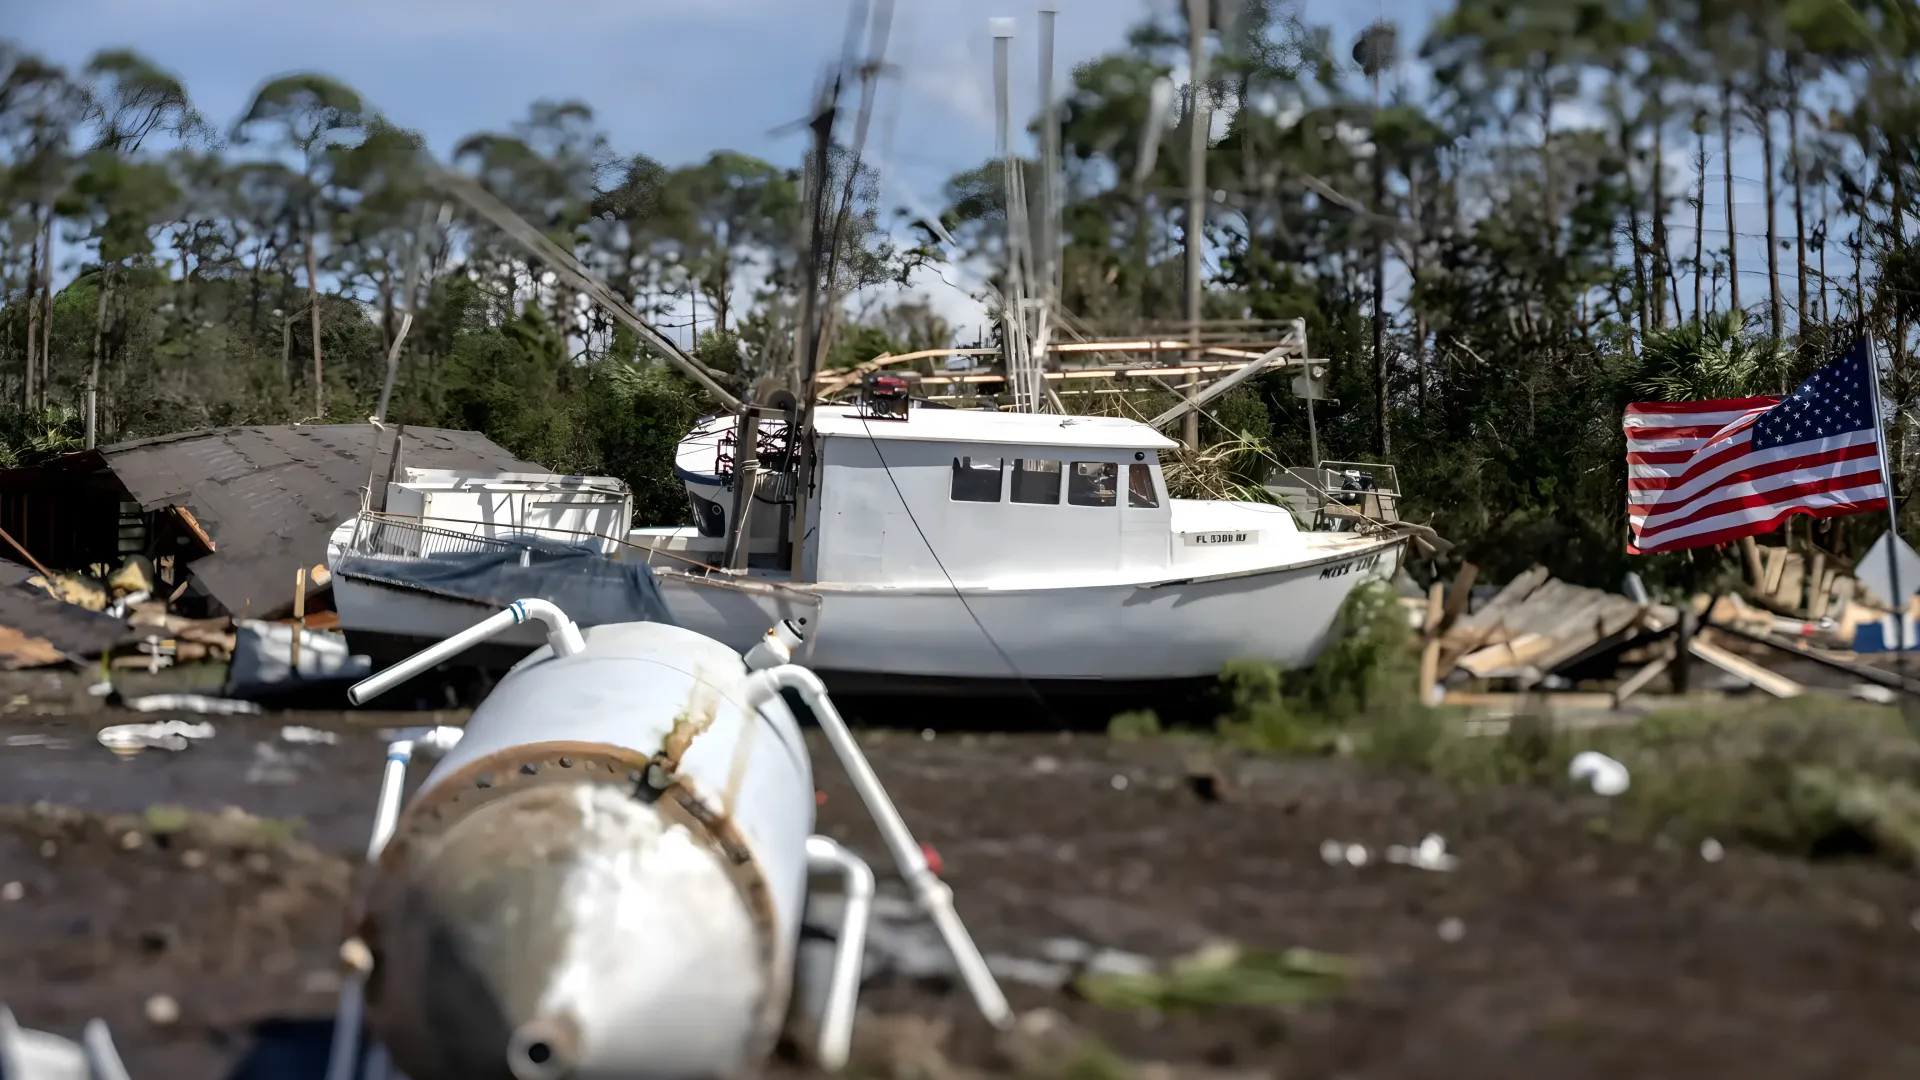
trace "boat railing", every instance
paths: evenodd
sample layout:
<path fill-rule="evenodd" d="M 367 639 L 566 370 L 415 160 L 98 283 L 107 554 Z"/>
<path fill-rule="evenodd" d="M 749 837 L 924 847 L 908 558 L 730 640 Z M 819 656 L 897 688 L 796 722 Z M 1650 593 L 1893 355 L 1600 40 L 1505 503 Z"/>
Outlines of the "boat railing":
<path fill-rule="evenodd" d="M 1362 523 L 1392 524 L 1401 521 L 1400 504 L 1402 495 L 1395 467 L 1384 463 L 1323 461 L 1313 468 L 1290 467 L 1274 473 L 1264 486 L 1314 529 L 1348 530 L 1365 527 Z"/>
<path fill-rule="evenodd" d="M 530 554 L 529 546 L 504 537 L 492 537 L 425 525 L 416 520 L 363 514 L 358 521 L 349 549 L 351 554 L 369 557 L 408 560 L 453 555 L 475 555 L 519 552 L 524 558 Z"/>

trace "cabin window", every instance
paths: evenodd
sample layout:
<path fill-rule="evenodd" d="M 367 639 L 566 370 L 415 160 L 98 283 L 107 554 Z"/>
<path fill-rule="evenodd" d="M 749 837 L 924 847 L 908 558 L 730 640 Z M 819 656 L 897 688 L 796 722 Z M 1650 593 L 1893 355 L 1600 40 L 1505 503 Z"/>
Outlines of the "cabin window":
<path fill-rule="evenodd" d="M 1157 508 L 1159 504 L 1151 466 L 1144 463 L 1131 463 L 1129 467 L 1129 491 L 1128 504 L 1130 508 Z"/>
<path fill-rule="evenodd" d="M 1068 500 L 1071 505 L 1103 507 L 1115 506 L 1117 497 L 1118 465 L 1112 462 L 1094 461 L 1072 462 L 1068 486 Z"/>
<path fill-rule="evenodd" d="M 1057 460 L 1031 459 L 1015 459 L 1013 465 L 1011 500 L 1018 503 L 1058 505 L 1061 489 L 1061 463 Z"/>
<path fill-rule="evenodd" d="M 999 502 L 1001 498 L 1001 481 L 1004 459 L 977 459 L 970 457 L 955 457 L 953 461 L 951 496 L 952 501 L 987 502 Z"/>

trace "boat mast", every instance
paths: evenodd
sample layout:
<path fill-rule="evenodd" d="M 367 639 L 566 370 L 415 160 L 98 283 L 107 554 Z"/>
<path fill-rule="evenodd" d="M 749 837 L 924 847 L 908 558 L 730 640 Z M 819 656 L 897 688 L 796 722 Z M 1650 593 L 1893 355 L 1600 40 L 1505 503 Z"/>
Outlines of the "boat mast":
<path fill-rule="evenodd" d="M 816 462 L 812 453 L 814 415 L 819 396 L 818 373 L 837 327 L 841 296 L 838 286 L 840 261 L 858 181 L 891 26 L 893 0 L 876 0 L 869 15 L 865 5 L 857 5 L 851 15 L 841 69 L 828 84 L 812 125 L 814 136 L 809 196 L 808 284 L 804 295 L 797 384 L 798 407 L 789 442 L 794 485 L 789 538 L 791 580 L 802 581 L 807 513 Z M 827 192 L 831 174 L 830 152 L 841 87 L 847 70 L 855 70 L 860 81 L 861 97 L 837 207 L 828 230 Z M 867 57 L 854 63 L 858 28 L 867 22 Z"/>

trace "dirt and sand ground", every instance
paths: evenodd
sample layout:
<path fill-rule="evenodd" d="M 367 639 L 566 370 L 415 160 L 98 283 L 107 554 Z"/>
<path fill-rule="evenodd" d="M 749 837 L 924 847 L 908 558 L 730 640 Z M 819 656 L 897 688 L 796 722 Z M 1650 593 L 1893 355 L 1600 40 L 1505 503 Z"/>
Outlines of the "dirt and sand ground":
<path fill-rule="evenodd" d="M 979 1071 L 1119 1076 L 1119 1062 L 1170 1064 L 1174 1073 L 1360 1078 L 1455 1078 L 1916 1077 L 1920 1068 L 1920 875 L 1858 860 L 1784 860 L 1729 846 L 1716 861 L 1695 848 L 1617 840 L 1606 800 L 1521 789 L 1458 790 L 1426 778 L 1365 769 L 1348 762 L 1216 758 L 1207 783 L 1194 780 L 1193 748 L 1073 736 L 920 735 L 895 731 L 870 735 L 866 748 L 909 822 L 940 854 L 964 915 L 986 951 L 1021 956 L 1061 936 L 1159 959 L 1228 939 L 1258 949 L 1308 948 L 1348 958 L 1361 972 L 1334 994 L 1298 1004 L 1133 1010 L 1101 1007 L 1071 994 L 1010 984 L 1016 1006 L 1058 1014 L 1050 1038 L 1094 1040 L 1055 1060 L 983 1028 L 952 987 L 894 981 L 868 989 L 857 1055 L 866 1074 L 930 1078 Z M 92 738 L 103 724 L 139 719 L 88 703 L 70 674 L 61 685 L 15 682 L 0 737 L 0 997 L 26 1026 L 73 1036 L 90 1016 L 107 1019 L 134 1078 L 318 1077 L 335 990 L 340 911 L 365 840 L 381 755 L 377 720 L 316 713 L 211 719 L 218 735 L 187 750 L 116 758 Z M 821 764 L 822 827 L 881 864 L 881 852 L 837 770 Z M 1456 868 L 1430 872 L 1381 859 L 1387 844 L 1416 845 L 1429 832 L 1444 836 Z M 294 745 L 278 737 L 284 723 L 336 731 L 334 745 Z M 1327 840 L 1367 847 L 1365 866 L 1322 858 Z"/>

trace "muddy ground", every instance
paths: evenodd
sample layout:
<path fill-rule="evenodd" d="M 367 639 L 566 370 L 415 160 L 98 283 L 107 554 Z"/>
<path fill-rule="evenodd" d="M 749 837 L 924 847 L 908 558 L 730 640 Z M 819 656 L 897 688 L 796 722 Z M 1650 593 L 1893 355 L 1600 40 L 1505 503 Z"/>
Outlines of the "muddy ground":
<path fill-rule="evenodd" d="M 921 736 L 895 731 L 867 738 L 868 752 L 912 827 L 939 852 L 963 913 L 985 950 L 1022 957 L 1058 936 L 1164 959 L 1225 938 L 1269 950 L 1300 946 L 1352 958 L 1365 971 L 1333 996 L 1299 1005 L 1140 1012 L 1100 1007 L 1069 994 L 1010 984 L 1016 1006 L 1052 1010 L 1124 1061 L 1174 1063 L 1179 1073 L 1359 1078 L 1431 1078 L 1916 1077 L 1920 1059 L 1920 876 L 1858 861 L 1792 862 L 1728 847 L 1716 862 L 1697 849 L 1613 839 L 1605 801 L 1516 788 L 1464 794 L 1427 779 L 1365 770 L 1346 762 L 1222 759 L 1211 783 L 1191 779 L 1193 749 L 1088 736 Z M 382 749 L 372 723 L 316 714 L 212 719 L 219 734 L 187 751 L 118 758 L 92 741 L 100 725 L 144 718 L 91 710 L 67 688 L 13 697 L 0 737 L 0 997 L 26 1025 L 73 1036 L 90 1016 L 108 1020 L 135 1079 L 317 1076 L 335 989 L 341 905 L 366 834 Z M 969 1020 L 964 997 L 941 986 L 892 981 L 869 989 L 859 1051 L 870 1073 L 927 1076 L 1034 1069 L 1021 1050 Z M 821 764 L 822 827 L 881 865 L 881 851 L 837 769 Z M 1386 845 L 1415 843 L 1439 832 L 1458 867 L 1432 872 L 1383 861 Z M 293 746 L 277 736 L 288 722 L 337 731 L 337 744 Z M 1329 864 L 1321 849 L 1329 839 L 1368 847 L 1366 865 Z M 152 805 L 175 804 L 217 815 L 187 826 Z M 276 821 L 303 821 L 302 844 Z"/>

